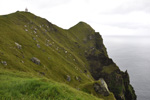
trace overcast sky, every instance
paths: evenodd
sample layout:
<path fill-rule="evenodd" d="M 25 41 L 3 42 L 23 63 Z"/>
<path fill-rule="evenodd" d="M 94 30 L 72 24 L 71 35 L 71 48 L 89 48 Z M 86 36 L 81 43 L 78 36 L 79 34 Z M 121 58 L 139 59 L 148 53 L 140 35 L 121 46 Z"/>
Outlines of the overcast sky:
<path fill-rule="evenodd" d="M 95 30 L 99 32 L 103 35 L 150 35 L 150 0 L 0 0 L 0 15 L 8 14 L 14 12 L 18 10 L 20 11 L 24 11 L 26 7 L 27 7 L 29 11 L 41 17 L 45 18 L 54 24 L 65 29 L 67 29 L 76 24 L 80 21 L 83 21 L 91 25 Z"/>

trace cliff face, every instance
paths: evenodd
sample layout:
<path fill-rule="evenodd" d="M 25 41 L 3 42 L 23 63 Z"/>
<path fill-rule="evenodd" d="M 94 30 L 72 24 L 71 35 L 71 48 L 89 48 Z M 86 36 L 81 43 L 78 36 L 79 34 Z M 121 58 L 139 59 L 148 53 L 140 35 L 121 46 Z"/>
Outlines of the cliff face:
<path fill-rule="evenodd" d="M 130 84 L 129 77 L 128 73 L 120 71 L 119 69 L 113 61 L 113 60 L 108 57 L 101 35 L 92 28 L 87 23 L 81 22 L 67 30 L 65 30 L 47 21 L 47 20 L 34 15 L 28 12 L 17 12 L 9 15 L 0 16 L 0 46 L 1 44 L 0 53 L 0 77 L 5 76 L 10 77 L 9 73 L 13 74 L 13 78 L 9 78 L 11 83 L 14 78 L 16 83 L 13 89 L 22 95 L 15 95 L 11 93 L 9 84 L 5 84 L 5 86 L 8 90 L 8 93 L 5 93 L 2 88 L 4 84 L 0 84 L 4 98 L 10 93 L 10 98 L 13 97 L 17 99 L 21 98 L 18 96 L 26 96 L 26 98 L 35 99 L 37 94 L 30 94 L 34 97 L 32 98 L 25 89 L 19 92 L 16 88 L 19 88 L 23 84 L 18 80 L 18 76 L 24 80 L 28 80 L 27 78 L 33 78 L 37 77 L 41 79 L 40 81 L 44 82 L 43 79 L 49 80 L 45 83 L 41 83 L 46 85 L 47 83 L 49 89 L 52 86 L 48 84 L 55 83 L 60 82 L 59 87 L 63 87 L 64 91 L 69 85 L 69 90 L 67 89 L 66 91 L 71 91 L 76 94 L 79 90 L 81 94 L 79 97 L 84 97 L 86 98 L 78 98 L 88 100 L 84 94 L 85 93 L 90 97 L 90 93 L 95 96 L 92 100 L 97 100 L 98 98 L 106 100 L 115 100 L 115 96 L 117 100 L 135 100 L 136 96 L 132 87 Z M 69 100 L 73 100 L 67 94 L 64 98 L 60 95 L 65 92 L 58 90 L 51 94 L 44 94 L 39 98 L 43 97 L 43 95 L 47 98 L 57 100 L 59 96 L 61 99 L 70 98 Z M 24 73 L 26 77 L 22 77 L 22 74 L 17 73 Z M 55 91 L 59 88 L 53 87 Z M 8 73 L 3 73 L 4 70 Z M 72 90 L 72 88 L 77 89 L 77 90 Z M 38 86 L 42 84 L 40 83 L 39 82 Z M 63 85 L 60 84 L 65 84 L 65 88 Z M 35 85 L 31 87 L 33 89 Z M 85 92 L 84 93 L 82 94 L 81 91 Z M 32 76 L 29 77 L 28 74 Z M 37 88 L 42 88 L 41 86 Z M 5 83 L 5 80 L 2 81 Z"/>
<path fill-rule="evenodd" d="M 113 62 L 113 60 L 108 57 L 106 49 L 103 43 L 103 40 L 101 36 L 98 32 L 94 32 L 94 34 L 91 34 L 90 37 L 86 37 L 86 40 L 85 45 L 88 44 L 89 41 L 93 42 L 93 45 L 87 49 L 86 47 L 86 49 L 85 56 L 89 64 L 89 69 L 88 69 L 95 80 L 99 80 L 100 78 L 104 78 L 110 90 L 111 91 L 113 92 L 117 100 L 136 100 L 136 97 L 135 92 L 132 86 L 130 85 L 129 76 L 127 72 L 128 71 L 124 72 L 120 71 L 120 70 L 117 65 Z M 80 30 L 77 30 L 81 33 L 79 34 L 82 34 Z M 82 24 L 84 24 L 83 22 Z M 76 27 L 78 26 L 74 26 Z M 74 28 L 76 29 L 78 28 Z"/>
<path fill-rule="evenodd" d="M 113 62 L 113 60 L 109 58 L 106 52 L 105 46 L 103 45 L 102 38 L 97 32 L 95 35 L 95 39 L 96 43 L 95 46 L 96 50 L 100 51 L 101 53 L 98 54 L 91 52 L 87 55 L 86 56 L 87 60 L 88 60 L 90 65 L 90 69 L 89 70 L 94 78 L 94 79 L 99 80 L 99 78 L 104 78 L 104 79 L 108 85 L 109 89 L 113 92 L 117 100 L 136 100 L 136 97 L 135 92 L 132 86 L 130 85 L 129 76 L 127 72 L 128 71 L 124 72 L 120 71 L 120 70 L 117 65 Z"/>

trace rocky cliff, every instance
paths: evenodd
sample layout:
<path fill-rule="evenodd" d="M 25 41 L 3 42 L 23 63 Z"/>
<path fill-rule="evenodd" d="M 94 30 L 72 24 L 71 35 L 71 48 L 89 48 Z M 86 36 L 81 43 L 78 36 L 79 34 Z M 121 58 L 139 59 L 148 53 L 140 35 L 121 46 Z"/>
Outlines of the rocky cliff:
<path fill-rule="evenodd" d="M 113 60 L 108 57 L 106 49 L 103 43 L 103 40 L 101 36 L 98 32 L 94 32 L 92 33 L 89 29 L 91 28 L 86 28 L 88 29 L 84 29 L 88 32 L 85 32 L 90 34 L 84 37 L 85 38 L 83 42 L 85 45 L 90 42 L 94 43 L 90 46 L 87 46 L 86 50 L 85 48 L 85 56 L 89 64 L 89 68 L 88 69 L 95 80 L 99 80 L 100 78 L 104 78 L 110 90 L 111 91 L 113 92 L 117 100 L 136 100 L 136 97 L 135 92 L 132 86 L 130 85 L 129 76 L 127 72 L 128 71 L 124 72 L 120 71 L 119 67 L 113 62 Z M 74 26 L 71 30 L 72 30 L 78 33 L 75 34 L 84 34 L 85 30 L 84 32 L 83 29 L 79 29 L 79 27 L 85 26 L 83 25 L 86 24 L 81 22 L 82 26 L 78 25 Z"/>
<path fill-rule="evenodd" d="M 118 67 L 108 55 L 102 39 L 101 35 L 97 32 L 90 26 L 84 22 L 80 22 L 76 25 L 67 30 L 61 28 L 40 17 L 28 12 L 16 12 L 8 15 L 0 16 L 0 46 L 1 44 L 0 53 L 0 62 L 1 60 L 0 69 L 0 77 L 6 76 L 9 80 L 5 81 L 2 77 L 3 82 L 0 85 L 2 95 L 0 96 L 6 99 L 6 97 L 17 99 L 24 97 L 27 99 L 52 99 L 56 100 L 60 99 L 71 100 L 77 99 L 84 100 L 90 100 L 91 97 L 94 100 L 102 99 L 107 100 L 136 100 L 136 96 L 133 88 L 130 84 L 128 72 L 122 72 Z M 35 85 L 26 85 L 31 82 L 25 80 L 29 80 L 32 78 L 39 78 L 40 82 L 35 81 Z M 33 91 L 35 87 L 39 92 L 35 94 L 28 91 Z M 45 92 L 53 86 L 52 92 Z M 41 86 L 41 85 L 46 83 L 47 89 Z M 27 83 L 23 85 L 19 78 Z M 10 89 L 16 91 L 15 94 L 10 91 Z M 3 84 L 7 88 L 6 91 L 3 87 Z M 11 84 L 15 87 L 10 88 Z M 20 89 L 22 85 L 24 90 Z M 78 96 L 75 95 L 79 92 Z M 63 88 L 63 91 L 59 90 Z M 52 83 L 57 85 L 52 85 Z M 10 78 L 10 74 L 12 75 Z M 32 80 L 33 82 L 36 80 Z"/>

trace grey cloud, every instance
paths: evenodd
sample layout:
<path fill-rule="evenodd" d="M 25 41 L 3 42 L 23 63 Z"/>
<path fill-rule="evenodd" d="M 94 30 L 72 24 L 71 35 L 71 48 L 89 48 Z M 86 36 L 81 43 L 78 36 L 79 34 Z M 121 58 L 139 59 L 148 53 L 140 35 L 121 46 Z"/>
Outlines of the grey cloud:
<path fill-rule="evenodd" d="M 115 9 L 111 9 L 108 11 L 100 13 L 101 14 L 125 14 L 130 13 L 136 11 L 143 11 L 147 13 L 150 13 L 150 0 L 129 0 L 125 2 L 124 2 L 120 5 L 119 6 L 114 8 Z"/>
<path fill-rule="evenodd" d="M 106 25 L 111 26 L 115 27 L 113 26 L 120 28 L 133 29 L 150 29 L 150 25 L 138 23 L 132 23 L 128 22 L 124 23 L 125 22 L 121 22 L 119 23 L 115 23 L 103 24 Z"/>
<path fill-rule="evenodd" d="M 119 6 L 119 7 L 114 10 L 114 12 L 119 13 L 129 13 L 135 11 L 142 11 L 149 12 L 150 14 L 150 8 L 149 4 L 150 6 L 150 1 L 146 0 L 135 0 L 134 2 L 132 1 L 133 2 L 128 2 L 124 4 Z"/>
<path fill-rule="evenodd" d="M 38 8 L 39 9 L 44 9 L 58 6 L 59 5 L 64 4 L 71 1 L 72 0 L 31 0 L 27 2 L 29 3 L 29 4 Z M 23 0 L 25 1 L 27 0 Z"/>

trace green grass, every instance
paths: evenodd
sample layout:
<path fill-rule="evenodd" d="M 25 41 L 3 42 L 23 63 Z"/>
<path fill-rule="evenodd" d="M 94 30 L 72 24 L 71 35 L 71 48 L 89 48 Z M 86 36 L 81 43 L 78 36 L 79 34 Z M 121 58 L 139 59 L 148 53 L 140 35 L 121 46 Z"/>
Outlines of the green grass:
<path fill-rule="evenodd" d="M 8 15 L 0 16 L 0 61 L 7 61 L 7 67 L 0 62 L 0 99 L 9 100 L 53 100 L 102 100 L 101 97 L 105 100 L 111 100 L 102 96 L 98 99 L 98 95 L 93 96 L 94 91 L 89 94 L 82 91 L 77 90 L 81 85 L 94 82 L 95 81 L 88 70 L 90 65 L 85 56 L 85 52 L 92 52 L 90 48 L 95 47 L 96 41 L 93 39 L 89 39 L 96 33 L 90 26 L 83 22 L 79 23 L 73 27 L 67 30 L 65 30 L 49 22 L 45 19 L 34 15 L 34 14 L 27 12 L 16 12 Z M 37 65 L 31 61 L 31 57 L 36 57 L 41 61 L 41 65 Z M 14 42 L 16 42 L 22 46 L 22 48 L 18 49 Z M 71 77 L 71 81 L 69 83 L 66 78 L 68 74 Z M 81 81 L 77 81 L 75 77 L 80 77 Z M 96 55 L 102 53 L 101 51 L 96 51 Z M 88 73 L 83 73 L 86 69 Z M 40 48 L 37 47 L 37 44 L 39 44 Z M 114 98 L 112 95 L 110 97 L 114 99 Z"/>
<path fill-rule="evenodd" d="M 0 100 L 103 100 L 99 98 L 97 98 L 91 95 L 75 89 L 67 85 L 60 83 L 55 82 L 46 78 L 38 78 L 29 76 L 27 75 L 26 77 L 26 73 L 20 73 L 18 74 L 6 71 L 2 71 L 1 69 L 0 74 Z"/>
<path fill-rule="evenodd" d="M 70 75 L 72 78 L 72 80 L 69 84 L 73 86 L 81 83 L 78 82 L 73 78 L 78 75 L 82 78 L 82 83 L 86 82 L 87 81 L 93 80 L 90 74 L 91 73 L 88 73 L 90 77 L 89 79 L 84 73 L 79 72 L 85 70 L 85 65 L 87 64 L 81 60 L 76 54 L 76 52 L 71 50 L 70 48 L 75 48 L 75 45 L 71 45 L 74 43 L 73 40 L 69 40 L 68 37 L 65 37 L 66 31 L 56 26 L 49 23 L 44 19 L 38 17 L 30 13 L 18 12 L 16 13 L 5 16 L 1 16 L 0 25 L 1 25 L 0 30 L 0 36 L 1 34 L 0 41 L 1 41 L 0 46 L 1 46 L 0 51 L 4 55 L 1 55 L 1 60 L 7 61 L 8 65 L 9 66 L 4 66 L 0 63 L 0 67 L 8 69 L 12 69 L 29 72 L 34 73 L 40 72 L 44 72 L 45 73 L 45 77 L 53 79 L 57 81 L 64 82 L 66 82 L 66 78 L 65 80 L 66 75 Z M 34 64 L 30 59 L 33 57 L 37 57 L 40 61 L 41 59 L 41 66 Z M 46 28 L 48 26 L 53 29 L 55 29 L 58 31 L 51 31 L 43 33 Z M 20 43 L 18 44 L 22 45 L 22 49 L 21 50 L 16 47 L 15 42 Z M 33 32 L 35 27 L 37 29 L 37 33 L 35 35 Z M 41 48 L 37 48 L 36 44 L 40 44 Z M 52 44 L 52 46 L 46 46 L 46 43 L 48 44 Z M 25 31 L 25 29 L 28 29 L 28 32 Z M 24 27 L 25 24 L 28 27 Z M 44 25 L 44 26 L 40 28 L 40 26 Z M 37 34 L 40 37 L 36 37 Z M 33 38 L 37 38 L 34 41 Z M 25 61 L 22 64 L 21 61 Z M 47 43 L 46 40 L 50 41 Z M 9 23 L 5 23 L 6 22 L 11 22 Z M 6 25 L 3 25 L 4 22 Z M 55 49 L 59 48 L 59 50 Z M 67 51 L 67 53 L 64 52 Z"/>

